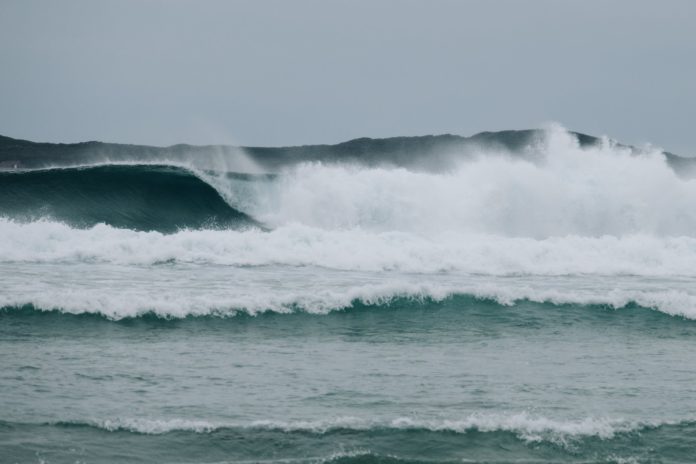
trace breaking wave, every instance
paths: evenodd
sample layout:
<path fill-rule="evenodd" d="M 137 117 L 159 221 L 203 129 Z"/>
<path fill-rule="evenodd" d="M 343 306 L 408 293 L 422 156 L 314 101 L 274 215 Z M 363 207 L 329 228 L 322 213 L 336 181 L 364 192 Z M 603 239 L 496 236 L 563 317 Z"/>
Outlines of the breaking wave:
<path fill-rule="evenodd" d="M 414 307 L 450 305 L 462 310 L 484 303 L 492 304 L 490 310 L 494 314 L 496 308 L 513 307 L 528 302 L 543 311 L 561 311 L 563 306 L 572 305 L 587 310 L 597 309 L 626 310 L 653 310 L 665 315 L 696 319 L 696 295 L 677 290 L 652 291 L 632 290 L 613 290 L 605 293 L 589 290 L 541 290 L 537 288 L 508 286 L 504 284 L 479 286 L 426 284 L 416 285 L 410 282 L 401 284 L 376 284 L 344 289 L 334 289 L 260 293 L 255 292 L 231 294 L 193 295 L 173 290 L 165 294 L 136 293 L 122 290 L 108 295 L 101 289 L 74 291 L 37 292 L 33 295 L 24 294 L 20 296 L 0 295 L 0 307 L 3 313 L 19 315 L 36 312 L 55 312 L 68 315 L 97 315 L 114 321 L 152 316 L 165 319 L 178 319 L 194 317 L 233 317 L 241 315 L 257 316 L 267 313 L 325 315 L 338 311 L 387 308 L 408 309 Z"/>

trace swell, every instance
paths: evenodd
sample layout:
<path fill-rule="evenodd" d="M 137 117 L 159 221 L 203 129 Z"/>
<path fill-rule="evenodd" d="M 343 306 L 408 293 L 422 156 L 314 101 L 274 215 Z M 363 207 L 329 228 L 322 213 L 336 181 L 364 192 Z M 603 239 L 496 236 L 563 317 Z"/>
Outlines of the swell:
<path fill-rule="evenodd" d="M 67 223 L 73 227 L 84 228 L 103 223 L 114 227 L 145 231 L 173 232 L 185 228 L 196 229 L 206 227 L 242 228 L 258 224 L 246 214 L 231 207 L 212 186 L 185 168 L 161 165 L 99 165 L 83 167 L 44 169 L 31 171 L 0 171 L 0 216 L 23 222 L 47 218 Z"/>
<path fill-rule="evenodd" d="M 249 460 L 270 462 L 689 462 L 695 422 L 612 423 L 610 421 L 588 419 L 576 422 L 555 422 L 543 418 L 535 419 L 523 415 L 496 420 L 468 418 L 462 421 L 416 421 L 404 417 L 387 423 L 339 424 L 325 428 L 322 423 L 252 423 L 219 425 L 196 421 L 62 422 L 62 423 L 35 424 L 0 422 L 0 450 L 15 458 L 35 453 L 35 447 L 45 447 L 41 450 L 52 452 L 52 456 L 73 457 L 77 447 L 56 445 L 53 449 L 45 450 L 46 436 L 56 443 L 79 443 L 83 458 L 94 462 L 199 462 L 204 454 L 208 462 Z M 13 444 L 22 442 L 22 449 Z"/>

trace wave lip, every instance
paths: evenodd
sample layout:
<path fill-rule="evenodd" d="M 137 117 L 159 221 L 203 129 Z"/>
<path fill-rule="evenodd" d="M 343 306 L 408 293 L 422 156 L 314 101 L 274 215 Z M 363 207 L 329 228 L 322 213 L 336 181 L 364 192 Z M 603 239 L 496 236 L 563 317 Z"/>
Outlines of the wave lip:
<path fill-rule="evenodd" d="M 476 301 L 489 302 L 502 307 L 510 307 L 524 302 L 555 307 L 569 305 L 610 308 L 615 310 L 635 307 L 653 310 L 666 315 L 696 320 L 696 295 L 676 290 L 612 290 L 607 293 L 533 288 L 528 286 L 513 287 L 502 285 L 417 284 L 413 282 L 394 282 L 339 289 L 320 289 L 294 290 L 276 294 L 259 294 L 258 289 L 251 289 L 248 293 L 192 296 L 185 293 L 179 294 L 173 291 L 162 296 L 121 291 L 107 296 L 102 289 L 85 290 L 76 292 L 59 290 L 49 292 L 40 290 L 34 295 L 24 294 L 20 296 L 0 295 L 0 308 L 9 315 L 31 312 L 55 312 L 68 315 L 96 315 L 114 321 L 152 316 L 164 319 L 180 319 L 194 317 L 232 317 L 240 315 L 258 316 L 266 313 L 324 315 L 334 312 L 361 308 L 370 309 L 416 305 L 421 306 L 429 302 L 440 304 L 455 298 L 454 304 L 464 308 Z"/>

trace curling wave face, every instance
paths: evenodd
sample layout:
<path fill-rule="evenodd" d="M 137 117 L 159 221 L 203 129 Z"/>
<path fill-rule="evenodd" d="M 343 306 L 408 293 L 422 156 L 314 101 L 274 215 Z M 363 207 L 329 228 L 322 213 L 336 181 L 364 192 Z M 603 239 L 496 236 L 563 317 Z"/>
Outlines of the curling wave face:
<path fill-rule="evenodd" d="M 108 165 L 0 172 L 0 214 L 17 221 L 26 222 L 49 218 L 80 228 L 103 224 L 126 229 L 171 232 L 183 228 L 223 227 L 230 228 L 248 227 L 256 224 L 247 215 L 236 210 L 226 203 L 214 189 L 189 170 L 181 167 L 157 165 Z"/>

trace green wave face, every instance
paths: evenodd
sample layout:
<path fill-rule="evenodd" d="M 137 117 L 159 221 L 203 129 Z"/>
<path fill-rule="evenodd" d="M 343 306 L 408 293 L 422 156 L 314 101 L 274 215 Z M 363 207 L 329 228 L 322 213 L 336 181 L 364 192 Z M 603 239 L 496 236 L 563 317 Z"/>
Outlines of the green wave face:
<path fill-rule="evenodd" d="M 74 227 L 89 227 L 102 223 L 115 227 L 146 231 L 172 232 L 184 228 L 221 227 L 240 228 L 258 225 L 253 219 L 228 205 L 214 188 L 184 168 L 155 165 L 102 165 L 89 167 L 13 172 L 0 172 L 0 215 L 20 221 L 29 221 L 45 218 L 64 222 Z"/>

